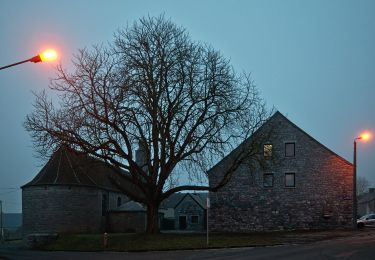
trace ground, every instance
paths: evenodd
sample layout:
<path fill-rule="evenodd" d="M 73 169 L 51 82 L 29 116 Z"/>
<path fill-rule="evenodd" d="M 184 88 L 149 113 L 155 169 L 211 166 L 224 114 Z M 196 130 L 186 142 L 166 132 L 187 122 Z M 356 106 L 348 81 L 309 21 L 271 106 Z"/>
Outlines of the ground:
<path fill-rule="evenodd" d="M 96 252 L 34 251 L 16 248 L 10 244 L 0 246 L 0 259 L 39 259 L 90 259 L 137 259 L 141 260 L 146 259 L 273 259 L 356 259 L 373 259 L 375 252 L 374 243 L 375 245 L 375 229 L 347 233 L 344 237 L 342 232 L 339 237 L 333 237 L 333 232 L 316 232 L 315 234 L 307 233 L 300 236 L 293 234 L 286 236 L 288 238 L 283 245 L 279 246 L 237 247 L 239 248 L 233 248 L 196 250 L 160 251 L 136 252 Z"/>
<path fill-rule="evenodd" d="M 281 245 L 291 243 L 298 243 L 298 244 L 328 239 L 336 237 L 345 237 L 353 234 L 352 230 L 333 230 L 329 231 L 292 231 L 256 233 L 227 233 L 221 234 L 215 233 L 209 235 L 209 243 L 207 246 L 207 238 L 205 233 L 190 233 L 192 232 L 178 233 L 174 232 L 170 233 L 164 233 L 155 235 L 134 233 L 122 234 L 107 234 L 107 246 L 104 245 L 104 238 L 102 234 L 59 235 L 58 239 L 52 243 L 38 249 L 43 250 L 62 251 L 139 251 L 162 250 L 180 250 L 210 248 L 237 247 L 262 246 L 268 246 Z M 17 243 L 13 242 L 14 246 Z"/>
<path fill-rule="evenodd" d="M 0 247 L 0 259 L 52 259 L 56 260 L 63 259 L 75 259 L 79 260 L 88 259 L 133 259 L 137 260 L 158 259 L 222 259 L 286 259 L 290 260 L 299 259 L 374 259 L 375 230 L 368 230 L 359 232 L 353 232 L 344 237 L 332 238 L 323 241 L 307 242 L 303 242 L 298 238 L 296 242 L 301 244 L 287 243 L 281 246 L 249 247 L 196 250 L 168 251 L 128 252 L 81 252 L 51 251 L 36 251 L 24 250 L 8 248 Z"/>

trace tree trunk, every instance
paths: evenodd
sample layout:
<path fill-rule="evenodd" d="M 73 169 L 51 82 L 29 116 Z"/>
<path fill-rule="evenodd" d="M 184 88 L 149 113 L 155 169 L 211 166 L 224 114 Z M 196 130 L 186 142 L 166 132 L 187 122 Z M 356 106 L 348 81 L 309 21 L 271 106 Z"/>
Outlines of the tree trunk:
<path fill-rule="evenodd" d="M 159 218 L 158 213 L 159 205 L 155 203 L 151 204 L 150 203 L 147 207 L 147 221 L 146 232 L 150 234 L 154 234 L 159 233 Z"/>

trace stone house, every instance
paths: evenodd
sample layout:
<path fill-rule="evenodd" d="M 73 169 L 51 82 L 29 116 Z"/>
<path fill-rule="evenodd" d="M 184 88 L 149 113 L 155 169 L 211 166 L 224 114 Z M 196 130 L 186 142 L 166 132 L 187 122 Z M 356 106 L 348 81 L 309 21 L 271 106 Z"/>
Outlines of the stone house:
<path fill-rule="evenodd" d="M 187 194 L 183 193 L 178 192 L 180 193 L 175 193 L 170 196 L 162 201 L 159 207 L 159 209 L 164 215 L 161 225 L 161 229 L 164 230 L 175 230 L 175 207 L 181 200 L 181 199 Z"/>
<path fill-rule="evenodd" d="M 26 235 L 32 233 L 96 233 L 105 231 L 107 227 L 107 212 L 116 208 L 129 200 L 111 181 L 108 176 L 113 170 L 103 162 L 86 155 L 80 154 L 65 146 L 62 146 L 53 154 L 47 163 L 36 176 L 33 180 L 21 187 L 22 191 L 23 233 Z M 130 183 L 127 186 L 129 190 L 135 190 Z"/>
<path fill-rule="evenodd" d="M 305 229 L 348 228 L 352 227 L 352 220 L 353 200 L 352 196 L 353 180 L 353 165 L 320 143 L 277 111 L 270 119 L 266 122 L 248 139 L 208 171 L 209 185 L 215 186 L 239 153 L 240 149 L 246 149 L 247 145 L 255 144 L 257 153 L 253 156 L 256 160 L 247 159 L 238 167 L 227 185 L 217 191 L 209 193 L 211 207 L 209 216 L 210 230 L 221 232 L 241 232 L 292 229 Z"/>
<path fill-rule="evenodd" d="M 359 199 L 358 197 L 358 203 L 357 212 L 359 216 L 362 216 L 371 213 L 375 213 L 375 188 L 370 188 L 368 193 L 363 194 Z"/>
<path fill-rule="evenodd" d="M 206 201 L 208 193 L 175 193 L 161 203 L 160 211 L 164 213 L 164 218 L 162 223 L 162 229 L 167 230 L 177 230 L 198 231 L 202 231 L 206 229 Z"/>

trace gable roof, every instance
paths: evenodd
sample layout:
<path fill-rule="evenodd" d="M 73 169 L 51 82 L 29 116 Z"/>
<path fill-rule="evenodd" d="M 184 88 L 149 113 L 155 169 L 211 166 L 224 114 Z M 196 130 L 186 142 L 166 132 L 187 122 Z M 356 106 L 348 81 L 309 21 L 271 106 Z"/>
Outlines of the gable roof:
<path fill-rule="evenodd" d="M 164 209 L 171 208 L 175 208 L 184 200 L 186 196 L 191 196 L 193 200 L 197 202 L 197 204 L 203 208 L 204 209 L 206 209 L 206 200 L 208 196 L 208 192 L 192 193 L 182 193 L 178 192 L 180 193 L 175 193 L 170 196 L 161 203 L 160 208 Z"/>
<path fill-rule="evenodd" d="M 175 208 L 175 207 L 181 200 L 186 194 L 187 193 L 183 193 L 177 192 L 179 193 L 174 193 L 167 198 L 162 201 L 160 205 L 160 208 L 166 209 L 169 208 Z"/>
<path fill-rule="evenodd" d="M 200 206 L 204 209 L 206 209 L 206 201 L 208 196 L 208 192 L 203 192 L 205 193 L 189 193 L 198 204 L 200 204 Z"/>
<path fill-rule="evenodd" d="M 66 185 L 89 186 L 112 191 L 121 192 L 112 182 L 108 176 L 115 171 L 109 167 L 109 165 L 104 162 L 84 154 L 78 152 L 66 146 L 61 146 L 51 157 L 47 163 L 35 177 L 28 183 L 22 186 L 21 188 L 44 185 Z M 127 188 L 131 189 L 132 185 L 129 183 Z"/>
<path fill-rule="evenodd" d="M 341 160 L 345 163 L 351 165 L 349 166 L 353 166 L 353 164 L 344 158 L 333 151 L 323 144 L 318 141 L 313 137 L 306 132 L 301 128 L 288 119 L 288 118 L 278 111 L 277 110 L 273 116 L 278 116 L 290 124 L 295 128 L 301 132 L 305 135 L 311 140 L 322 147 L 327 151 Z M 270 120 L 272 118 L 271 116 Z"/>
<path fill-rule="evenodd" d="M 245 140 L 237 147 L 233 150 L 227 155 L 207 171 L 208 173 L 212 171 L 215 168 L 220 165 L 221 162 L 227 159 L 237 152 L 237 151 L 241 145 L 242 146 L 263 130 L 265 128 L 269 125 L 273 124 L 276 120 L 280 119 L 286 122 L 296 129 L 302 133 L 308 138 L 336 157 L 343 161 L 345 163 L 351 166 L 353 166 L 353 164 L 330 149 L 318 141 L 306 132 L 291 121 L 288 118 L 278 111 L 277 111 L 263 124 L 249 137 Z"/>
<path fill-rule="evenodd" d="M 207 198 L 208 194 L 208 193 L 185 193 L 185 194 L 181 199 L 174 207 L 175 208 L 188 196 L 190 196 L 202 209 L 206 209 L 206 204 L 204 198 Z M 203 194 L 205 194 L 204 196 Z"/>

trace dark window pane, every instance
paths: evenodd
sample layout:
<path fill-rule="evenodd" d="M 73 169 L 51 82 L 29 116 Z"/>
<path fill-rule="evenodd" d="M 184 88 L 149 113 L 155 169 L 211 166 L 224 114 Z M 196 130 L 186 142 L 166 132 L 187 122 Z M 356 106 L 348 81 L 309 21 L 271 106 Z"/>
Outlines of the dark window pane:
<path fill-rule="evenodd" d="M 285 186 L 288 187 L 295 187 L 295 173 L 285 173 Z"/>
<path fill-rule="evenodd" d="M 191 223 L 195 224 L 198 223 L 198 216 L 191 216 Z"/>
<path fill-rule="evenodd" d="M 263 183 L 264 187 L 273 187 L 273 174 L 271 173 L 266 173 L 268 174 L 264 174 L 263 179 Z"/>
<path fill-rule="evenodd" d="M 117 202 L 117 207 L 119 207 L 122 203 L 121 197 L 118 197 Z"/>
<path fill-rule="evenodd" d="M 272 144 L 265 144 L 264 147 L 263 151 L 264 153 L 264 157 L 271 157 L 272 155 Z"/>
<path fill-rule="evenodd" d="M 288 157 L 294 157 L 295 155 L 295 143 L 285 143 L 285 156 Z"/>

